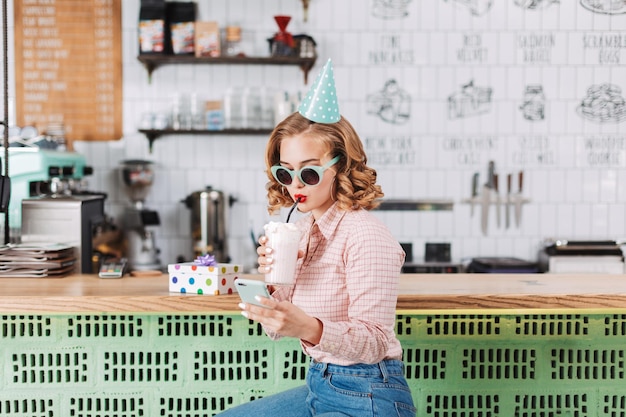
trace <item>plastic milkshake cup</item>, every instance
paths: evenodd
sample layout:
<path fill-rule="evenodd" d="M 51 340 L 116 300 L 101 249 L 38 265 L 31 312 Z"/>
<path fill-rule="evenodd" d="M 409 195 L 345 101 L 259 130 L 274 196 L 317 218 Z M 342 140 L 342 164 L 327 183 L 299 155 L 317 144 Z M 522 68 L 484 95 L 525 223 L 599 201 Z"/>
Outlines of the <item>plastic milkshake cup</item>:
<path fill-rule="evenodd" d="M 265 282 L 274 285 L 294 285 L 295 281 L 295 274 L 298 255 L 299 242 L 301 238 L 301 231 L 294 224 L 278 222 L 270 222 L 264 226 L 265 234 L 268 239 L 267 246 L 273 249 L 271 256 L 273 259 L 271 271 L 265 275 Z"/>

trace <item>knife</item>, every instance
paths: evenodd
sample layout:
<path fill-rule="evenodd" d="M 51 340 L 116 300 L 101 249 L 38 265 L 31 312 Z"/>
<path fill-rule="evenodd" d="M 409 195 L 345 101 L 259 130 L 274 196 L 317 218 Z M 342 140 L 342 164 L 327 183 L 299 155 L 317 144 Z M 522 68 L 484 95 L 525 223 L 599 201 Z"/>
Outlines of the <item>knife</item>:
<path fill-rule="evenodd" d="M 522 201 L 523 181 L 523 171 L 518 172 L 518 192 L 516 196 L 515 207 L 515 219 L 516 227 L 520 228 L 521 220 Z"/>
<path fill-rule="evenodd" d="M 494 182 L 493 180 L 494 189 L 496 197 L 496 219 L 497 227 L 500 228 L 501 222 L 501 215 L 500 210 L 501 202 L 499 192 L 498 178 L 498 174 L 494 174 Z"/>
<path fill-rule="evenodd" d="M 476 200 L 478 196 L 478 184 L 479 174 L 480 173 L 476 172 L 473 174 L 472 181 L 471 197 L 470 204 L 471 215 L 473 218 L 474 212 L 474 208 Z"/>
<path fill-rule="evenodd" d="M 482 192 L 481 213 L 481 228 L 483 235 L 487 235 L 488 220 L 489 210 L 491 202 L 491 193 L 494 185 L 494 181 L 495 165 L 494 161 L 490 161 L 488 167 L 488 173 L 487 182 L 483 186 Z"/>
<path fill-rule="evenodd" d="M 507 194 L 506 198 L 505 217 L 505 227 L 508 229 L 510 226 L 510 218 L 511 194 L 512 178 L 512 174 L 509 173 L 507 176 Z"/>

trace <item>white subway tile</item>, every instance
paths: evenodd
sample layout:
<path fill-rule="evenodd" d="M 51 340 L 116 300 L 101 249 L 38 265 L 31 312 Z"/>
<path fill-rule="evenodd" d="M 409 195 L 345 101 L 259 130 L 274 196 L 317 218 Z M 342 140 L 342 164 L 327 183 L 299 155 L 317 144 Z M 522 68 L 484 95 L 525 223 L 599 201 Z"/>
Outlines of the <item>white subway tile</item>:
<path fill-rule="evenodd" d="M 285 0 L 222 0 L 198 3 L 201 20 L 217 20 L 220 25 L 241 24 L 247 37 L 246 42 L 255 54 L 267 53 L 267 40 L 277 29 L 272 17 L 277 14 L 292 15 L 288 31 L 311 34 L 318 43 L 318 61 L 309 74 L 309 84 L 304 86 L 302 72 L 294 66 L 164 65 L 155 70 L 150 84 L 145 70 L 136 58 L 139 0 L 123 3 L 124 83 L 124 139 L 113 142 L 76 142 L 76 147 L 96 170 L 91 188 L 103 188 L 108 192 L 107 209 L 119 217 L 128 203 L 116 174 L 122 159 L 152 159 L 158 164 L 157 176 L 148 201 L 163 215 L 157 235 L 163 264 L 175 262 L 177 256 L 191 257 L 189 211 L 179 200 L 210 185 L 238 198 L 231 211 L 231 256 L 252 267 L 255 258 L 248 228 L 261 233 L 263 224 L 273 218 L 283 220 L 287 210 L 274 217 L 266 213 L 264 152 L 267 136 L 169 135 L 157 139 L 151 154 L 145 137 L 136 131 L 143 112 L 170 113 L 174 94 L 196 92 L 201 99 L 221 100 L 228 86 L 266 86 L 290 92 L 306 92 L 327 58 L 333 58 L 341 111 L 364 139 L 409 137 L 415 157 L 414 164 L 372 162 L 388 198 L 452 198 L 456 204 L 451 212 L 377 212 L 398 239 L 413 242 L 416 256 L 423 256 L 423 244 L 428 241 L 452 241 L 455 260 L 475 256 L 511 256 L 533 259 L 544 237 L 585 237 L 626 236 L 624 209 L 626 199 L 626 157 L 622 148 L 615 151 L 612 164 L 601 165 L 601 156 L 590 154 L 586 140 L 607 137 L 622 138 L 626 132 L 626 123 L 596 123 L 580 117 L 577 110 L 593 85 L 611 82 L 626 91 L 622 65 L 603 66 L 598 63 L 598 49 L 582 50 L 582 35 L 621 30 L 621 17 L 596 14 L 582 7 L 578 1 L 563 1 L 539 10 L 524 9 L 513 2 L 497 1 L 480 15 L 472 15 L 469 2 L 411 0 L 406 18 L 384 19 L 374 16 L 374 2 L 317 0 L 309 5 L 309 22 L 303 22 L 301 3 Z M 503 192 L 507 173 L 525 172 L 524 196 L 531 201 L 523 206 L 521 227 L 497 228 L 493 208 L 490 213 L 488 235 L 483 237 L 480 227 L 480 207 L 476 205 L 474 217 L 470 217 L 469 205 L 459 202 L 469 196 L 472 172 L 478 171 L 483 184 L 488 160 L 495 159 Z M 410 96 L 410 120 L 400 124 L 389 123 L 372 113 L 368 95 L 379 93 L 391 78 Z M 493 88 L 490 112 L 450 119 L 449 99 L 471 80 L 475 86 Z M 520 34 L 554 34 L 556 46 L 546 48 L 550 61 L 536 66 L 522 62 L 519 41 Z M 528 122 L 521 111 L 527 84 L 541 84 L 545 95 L 545 120 Z M 485 61 L 459 61 L 459 51 L 477 54 L 462 43 L 467 35 L 477 35 L 486 51 Z M 373 62 L 374 56 L 403 51 L 413 54 L 414 64 L 391 65 L 387 62 Z M 395 44 L 383 44 L 393 35 Z M 536 149 L 532 144 L 543 143 L 545 148 Z"/>

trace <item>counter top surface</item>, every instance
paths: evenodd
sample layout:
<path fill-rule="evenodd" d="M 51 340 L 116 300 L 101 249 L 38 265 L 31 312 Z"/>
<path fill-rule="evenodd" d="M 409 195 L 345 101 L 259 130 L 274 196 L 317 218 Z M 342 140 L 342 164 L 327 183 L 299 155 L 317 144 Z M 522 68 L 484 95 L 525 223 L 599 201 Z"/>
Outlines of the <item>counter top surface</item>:
<path fill-rule="evenodd" d="M 626 275 L 550 274 L 402 274 L 397 310 L 522 309 L 592 309 L 615 308 L 626 309 Z M 42 312 L 54 313 L 77 312 L 203 312 L 238 311 L 239 296 L 235 294 L 215 296 L 173 293 L 168 292 L 168 275 L 153 277 L 134 277 L 126 276 L 120 279 L 102 279 L 95 275 L 82 274 L 59 278 L 3 278 L 0 294 L 0 312 Z M 246 275 L 242 277 L 263 279 L 256 275 Z"/>

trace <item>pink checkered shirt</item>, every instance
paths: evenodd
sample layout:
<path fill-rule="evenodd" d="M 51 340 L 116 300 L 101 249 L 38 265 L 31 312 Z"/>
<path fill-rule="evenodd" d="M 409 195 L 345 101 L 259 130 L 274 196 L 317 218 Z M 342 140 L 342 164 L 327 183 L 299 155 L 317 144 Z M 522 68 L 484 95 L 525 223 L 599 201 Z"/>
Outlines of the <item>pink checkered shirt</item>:
<path fill-rule="evenodd" d="M 279 300 L 289 300 L 310 315 L 319 319 L 324 326 L 320 344 L 314 345 L 301 341 L 304 351 L 317 361 L 342 365 L 361 363 L 376 363 L 384 359 L 401 359 L 402 353 L 401 346 L 395 334 L 396 305 L 400 273 L 405 255 L 401 247 L 383 223 L 366 210 L 346 211 L 338 209 L 335 203 L 316 223 L 311 215 L 301 219 L 296 223 L 305 231 L 299 247 L 307 254 L 298 261 L 296 284 L 293 288 L 278 287 L 272 296 Z M 268 333 L 271 338 L 278 339 L 279 335 Z"/>

